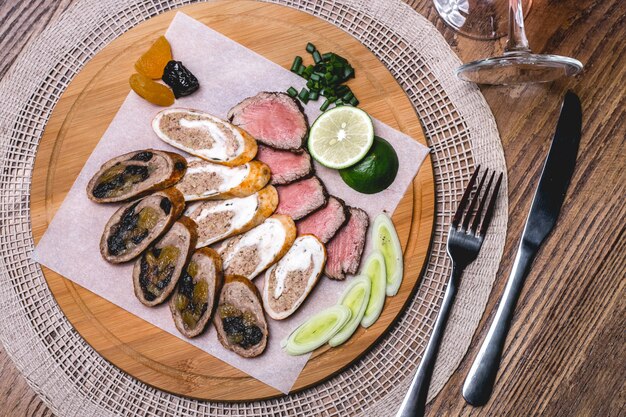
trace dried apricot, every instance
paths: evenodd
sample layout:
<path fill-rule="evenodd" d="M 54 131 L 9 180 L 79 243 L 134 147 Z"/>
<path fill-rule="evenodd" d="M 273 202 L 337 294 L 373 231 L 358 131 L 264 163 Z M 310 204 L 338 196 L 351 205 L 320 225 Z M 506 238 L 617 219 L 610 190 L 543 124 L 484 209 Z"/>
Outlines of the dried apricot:
<path fill-rule="evenodd" d="M 172 58 L 171 48 L 169 43 L 164 36 L 160 36 L 154 43 L 147 52 L 146 52 L 135 62 L 135 69 L 140 73 L 152 79 L 159 79 L 163 76 L 164 69 L 167 64 Z"/>
<path fill-rule="evenodd" d="M 161 106 L 169 106 L 174 103 L 175 99 L 173 92 L 167 87 L 154 81 L 142 74 L 135 73 L 130 77 L 129 82 L 132 89 L 141 97 L 154 104 Z"/>

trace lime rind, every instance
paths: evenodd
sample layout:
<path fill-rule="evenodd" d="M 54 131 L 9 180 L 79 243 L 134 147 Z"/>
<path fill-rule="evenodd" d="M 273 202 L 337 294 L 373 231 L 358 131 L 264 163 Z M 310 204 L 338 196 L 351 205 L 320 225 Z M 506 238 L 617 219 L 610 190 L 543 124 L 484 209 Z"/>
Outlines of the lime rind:
<path fill-rule="evenodd" d="M 348 340 L 354 333 L 361 322 L 369 301 L 371 286 L 370 279 L 365 276 L 359 276 L 351 281 L 340 299 L 339 304 L 348 307 L 351 312 L 351 318 L 329 341 L 329 345 L 333 347 L 339 346 Z"/>
<path fill-rule="evenodd" d="M 374 139 L 374 130 L 372 121 L 368 114 L 362 110 L 351 106 L 341 106 L 322 113 L 312 125 L 309 133 L 308 148 L 311 155 L 317 162 L 329 168 L 340 169 L 353 165 L 363 158 L 372 146 Z"/>
<path fill-rule="evenodd" d="M 381 252 L 385 260 L 386 276 L 386 296 L 395 296 L 399 290 L 403 277 L 403 257 L 402 248 L 396 231 L 392 221 L 386 214 L 382 213 L 376 217 L 372 230 L 372 239 L 375 248 Z"/>
<path fill-rule="evenodd" d="M 285 340 L 281 342 L 281 345 L 289 355 L 297 356 L 311 352 L 329 341 L 351 318 L 351 311 L 348 307 L 341 305 L 334 305 L 312 316 L 295 329 Z"/>
<path fill-rule="evenodd" d="M 364 263 L 361 273 L 370 280 L 371 288 L 369 300 L 361 322 L 362 327 L 368 328 L 377 321 L 383 309 L 386 297 L 386 291 L 387 285 L 385 264 L 385 260 L 381 252 L 376 250 L 370 254 Z"/>

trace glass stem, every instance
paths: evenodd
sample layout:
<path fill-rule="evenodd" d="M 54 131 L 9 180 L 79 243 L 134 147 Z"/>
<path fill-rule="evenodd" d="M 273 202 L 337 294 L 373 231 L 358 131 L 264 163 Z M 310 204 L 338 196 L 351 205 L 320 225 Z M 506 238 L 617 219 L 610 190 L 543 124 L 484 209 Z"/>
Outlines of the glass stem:
<path fill-rule="evenodd" d="M 505 48 L 505 52 L 530 52 L 530 50 L 524 28 L 524 14 L 522 6 L 522 0 L 509 0 L 509 37 Z"/>

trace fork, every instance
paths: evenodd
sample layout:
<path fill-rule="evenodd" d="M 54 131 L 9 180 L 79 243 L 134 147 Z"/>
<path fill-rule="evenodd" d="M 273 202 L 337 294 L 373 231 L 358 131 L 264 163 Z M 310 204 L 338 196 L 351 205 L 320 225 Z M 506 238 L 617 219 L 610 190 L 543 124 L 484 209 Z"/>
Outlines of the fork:
<path fill-rule="evenodd" d="M 438 352 L 458 287 L 460 277 L 467 266 L 477 258 L 479 252 L 494 212 L 496 200 L 501 183 L 503 175 L 500 173 L 488 203 L 484 217 L 481 223 L 481 217 L 485 207 L 494 178 L 495 172 L 491 173 L 487 186 L 481 199 L 481 191 L 488 174 L 489 169 L 486 169 L 467 208 L 480 168 L 478 164 L 469 182 L 460 201 L 449 230 L 447 241 L 447 252 L 452 262 L 452 270 L 439 314 L 435 322 L 433 332 L 425 351 L 424 355 L 396 417 L 420 417 L 424 415 L 428 391 Z M 473 213 L 479 200 L 478 209 Z"/>

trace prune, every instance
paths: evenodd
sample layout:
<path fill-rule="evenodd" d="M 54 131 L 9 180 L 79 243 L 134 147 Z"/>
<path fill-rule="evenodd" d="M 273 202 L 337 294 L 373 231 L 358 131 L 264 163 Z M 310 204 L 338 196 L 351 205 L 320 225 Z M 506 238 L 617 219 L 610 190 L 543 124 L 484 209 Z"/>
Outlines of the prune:
<path fill-rule="evenodd" d="M 110 181 L 100 183 L 94 188 L 92 193 L 94 197 L 99 198 L 103 198 L 109 196 L 110 192 L 122 185 L 122 179 L 123 175 L 119 175 Z"/>
<path fill-rule="evenodd" d="M 166 215 L 169 215 L 172 205 L 171 201 L 168 198 L 164 197 L 161 199 L 160 206 L 162 210 L 163 210 Z"/>
<path fill-rule="evenodd" d="M 171 273 L 168 273 L 164 279 L 160 280 L 156 283 L 156 287 L 160 290 L 162 290 L 170 283 L 171 279 Z"/>
<path fill-rule="evenodd" d="M 149 234 L 148 230 L 143 230 L 138 233 L 132 235 L 130 239 L 131 240 L 133 244 L 137 245 L 143 241 L 148 235 Z"/>
<path fill-rule="evenodd" d="M 113 229 L 111 234 L 107 240 L 107 247 L 110 254 L 116 256 L 123 252 L 127 249 L 127 235 L 135 228 L 139 216 L 134 211 L 138 203 L 137 202 L 127 209 L 123 214 L 118 224 Z"/>
<path fill-rule="evenodd" d="M 263 336 L 261 329 L 258 326 L 254 325 L 245 328 L 243 341 L 239 344 L 244 348 L 248 348 L 251 346 L 258 344 L 261 340 Z"/>
<path fill-rule="evenodd" d="M 133 160 L 145 162 L 146 162 L 151 160 L 153 156 L 153 153 L 149 151 L 144 151 L 139 153 L 138 153 L 130 159 Z"/>
<path fill-rule="evenodd" d="M 171 60 L 166 65 L 163 73 L 162 80 L 171 87 L 176 98 L 189 95 L 196 91 L 199 87 L 199 83 L 197 78 L 179 61 Z"/>
<path fill-rule="evenodd" d="M 240 316 L 222 316 L 222 321 L 224 330 L 231 342 L 239 345 L 245 349 L 257 344 L 261 341 L 263 334 L 259 327 L 246 321 L 244 317 L 247 313 L 242 316 L 239 311 Z M 220 314 L 222 314 L 224 306 L 220 306 Z"/>
<path fill-rule="evenodd" d="M 241 317 L 226 317 L 222 319 L 223 321 L 223 326 L 224 330 L 228 336 L 232 336 L 238 334 L 243 334 L 245 331 L 245 327 L 243 321 Z"/>
<path fill-rule="evenodd" d="M 116 256 L 125 250 L 126 250 L 126 245 L 124 240 L 119 234 L 113 234 L 115 235 L 110 235 L 107 241 L 108 250 L 111 255 Z"/>
<path fill-rule="evenodd" d="M 144 166 L 129 165 L 122 169 L 122 167 L 116 165 L 105 172 L 100 179 L 101 182 L 95 187 L 92 193 L 96 198 L 101 198 L 118 195 L 123 188 L 128 185 L 133 185 L 146 180 L 149 176 L 148 168 Z"/>
<path fill-rule="evenodd" d="M 193 279 L 186 271 L 181 278 L 179 286 L 180 284 L 179 292 L 184 295 L 188 298 L 191 299 L 192 297 L 194 285 L 193 284 Z"/>

